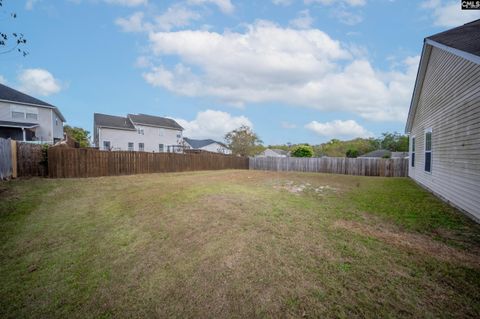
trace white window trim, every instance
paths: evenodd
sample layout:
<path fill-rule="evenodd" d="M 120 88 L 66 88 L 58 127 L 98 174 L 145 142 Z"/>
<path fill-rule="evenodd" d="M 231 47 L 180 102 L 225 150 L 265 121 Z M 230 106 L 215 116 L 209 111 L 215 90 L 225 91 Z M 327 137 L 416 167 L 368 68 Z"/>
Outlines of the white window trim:
<path fill-rule="evenodd" d="M 103 150 L 111 150 L 112 148 L 112 146 L 111 141 L 104 140 L 102 143 Z M 109 143 L 109 148 L 106 148 L 105 143 Z"/>
<path fill-rule="evenodd" d="M 127 142 L 127 150 L 130 151 L 134 151 L 134 144 L 136 143 L 131 142 Z M 130 144 L 132 144 L 132 146 L 130 149 Z"/>
<path fill-rule="evenodd" d="M 433 170 L 433 133 L 432 128 L 428 128 L 424 130 L 424 144 L 423 151 L 424 159 L 423 172 L 431 175 Z M 431 133 L 431 146 L 430 151 L 427 151 L 431 154 L 430 157 L 430 171 L 425 171 L 426 156 L 425 156 L 427 152 L 426 147 L 427 146 L 426 139 L 426 135 L 427 133 Z"/>

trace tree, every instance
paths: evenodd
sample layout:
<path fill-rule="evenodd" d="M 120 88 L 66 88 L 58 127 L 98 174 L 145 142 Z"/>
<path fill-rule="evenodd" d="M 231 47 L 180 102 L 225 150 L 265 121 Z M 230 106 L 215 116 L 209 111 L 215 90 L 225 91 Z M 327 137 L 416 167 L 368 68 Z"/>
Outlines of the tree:
<path fill-rule="evenodd" d="M 380 138 L 380 145 L 382 149 L 386 149 L 395 152 L 407 152 L 408 150 L 408 137 L 397 132 L 391 133 L 387 132 L 382 134 L 382 138 Z"/>
<path fill-rule="evenodd" d="M 80 147 L 89 147 L 90 145 L 90 135 L 89 137 L 90 132 L 82 128 L 76 127 L 72 127 L 68 125 L 64 125 L 64 132 L 70 137 L 74 139 L 78 142 Z"/>
<path fill-rule="evenodd" d="M 258 136 L 250 127 L 244 125 L 230 132 L 225 135 L 225 139 L 226 143 L 234 155 L 248 156 L 252 156 L 262 151 L 263 147 L 261 144 L 263 143 Z"/>
<path fill-rule="evenodd" d="M 298 145 L 298 146 L 294 148 L 294 149 L 291 153 L 292 157 L 312 157 L 314 153 L 313 148 L 309 145 Z"/>
<path fill-rule="evenodd" d="M 21 53 L 24 57 L 29 53 L 23 49 L 23 47 L 27 41 L 23 34 L 23 33 L 0 31 L 0 54 L 4 54 L 15 51 Z M 17 14 L 13 12 L 8 13 L 9 18 L 13 19 L 17 19 Z M 0 8 L 4 8 L 3 7 L 4 0 L 0 0 Z"/>
<path fill-rule="evenodd" d="M 354 149 L 348 149 L 346 153 L 346 157 L 349 158 L 357 158 L 359 154 L 358 150 Z"/>

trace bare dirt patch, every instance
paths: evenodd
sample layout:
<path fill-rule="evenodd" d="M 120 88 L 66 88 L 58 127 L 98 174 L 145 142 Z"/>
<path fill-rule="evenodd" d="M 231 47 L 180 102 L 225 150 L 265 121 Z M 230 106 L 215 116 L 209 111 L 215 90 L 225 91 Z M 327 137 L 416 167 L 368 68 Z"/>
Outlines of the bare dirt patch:
<path fill-rule="evenodd" d="M 280 189 L 285 190 L 291 193 L 299 195 L 305 192 L 312 192 L 316 194 L 321 195 L 338 191 L 338 189 L 329 185 L 313 185 L 307 182 L 305 183 L 299 183 L 289 180 L 278 185 L 273 186 L 276 189 Z"/>
<path fill-rule="evenodd" d="M 361 223 L 356 221 L 338 220 L 333 225 L 333 227 L 347 230 L 362 235 L 370 236 L 376 238 L 393 245 L 411 250 L 417 251 L 440 260 L 456 263 L 467 264 L 472 267 L 476 268 L 480 268 L 480 252 L 478 249 L 471 253 L 454 248 L 431 238 L 429 236 L 401 231 L 389 225 L 378 223 L 374 226 Z"/>

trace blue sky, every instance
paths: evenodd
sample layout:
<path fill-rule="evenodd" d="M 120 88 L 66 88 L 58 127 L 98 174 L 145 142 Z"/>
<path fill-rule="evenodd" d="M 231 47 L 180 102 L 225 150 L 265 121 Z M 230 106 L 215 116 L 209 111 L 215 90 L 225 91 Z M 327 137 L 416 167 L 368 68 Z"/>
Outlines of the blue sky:
<path fill-rule="evenodd" d="M 440 0 L 417 1 L 383 0 L 279 0 L 266 1 L 209 0 L 162 1 L 148 0 L 5 0 L 1 21 L 1 30 L 23 32 L 28 40 L 26 58 L 14 53 L 0 55 L 0 81 L 58 106 L 70 125 L 83 127 L 91 131 L 94 112 L 118 115 L 141 113 L 172 117 L 186 128 L 185 137 L 221 139 L 226 132 L 243 124 L 251 125 L 266 144 L 306 142 L 316 144 L 335 138 L 346 139 L 358 136 L 378 136 L 385 131 L 403 131 L 424 37 L 479 18 L 478 11 L 460 11 L 460 1 Z M 18 17 L 14 20 L 8 18 L 8 12 L 16 12 Z"/>

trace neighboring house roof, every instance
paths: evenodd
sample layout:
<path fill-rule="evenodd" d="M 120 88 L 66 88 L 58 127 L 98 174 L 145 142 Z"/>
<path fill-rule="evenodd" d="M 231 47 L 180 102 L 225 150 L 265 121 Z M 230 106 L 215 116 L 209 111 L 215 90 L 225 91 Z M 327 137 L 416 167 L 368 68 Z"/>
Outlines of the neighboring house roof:
<path fill-rule="evenodd" d="M 405 129 L 405 133 L 410 133 L 418 102 L 425 77 L 428 64 L 430 57 L 431 51 L 433 47 L 443 50 L 477 64 L 480 64 L 480 19 L 455 28 L 425 38 L 420 62 L 414 89 L 407 121 Z"/>
<path fill-rule="evenodd" d="M 288 156 L 289 154 L 289 152 L 281 149 L 268 149 L 280 155 L 283 155 Z"/>
<path fill-rule="evenodd" d="M 385 156 L 391 156 L 391 151 L 382 149 L 378 150 L 376 150 L 365 154 L 358 157 L 378 158 L 382 158 Z"/>
<path fill-rule="evenodd" d="M 136 124 L 159 127 L 174 129 L 179 130 L 183 130 L 183 126 L 182 128 L 175 120 L 163 117 L 153 116 L 152 115 L 140 114 L 135 115 L 133 114 L 128 114 L 128 118 L 133 122 Z"/>
<path fill-rule="evenodd" d="M 66 120 L 58 108 L 50 104 L 35 98 L 31 96 L 21 92 L 0 83 L 0 101 L 13 102 L 18 104 L 22 104 L 36 106 L 53 109 L 61 120 L 66 123 Z"/>
<path fill-rule="evenodd" d="M 207 139 L 201 140 L 184 137 L 184 139 L 192 148 L 196 149 L 200 149 L 206 146 L 216 143 L 226 148 L 228 147 L 226 145 L 222 143 L 211 139 Z"/>
<path fill-rule="evenodd" d="M 128 118 L 97 113 L 94 113 L 94 123 L 96 126 L 103 127 L 120 129 L 127 130 L 135 130 L 135 128 L 131 121 Z"/>
<path fill-rule="evenodd" d="M 409 153 L 407 152 L 392 152 L 391 154 L 391 158 L 404 158 L 409 156 Z"/>
<path fill-rule="evenodd" d="M 0 121 L 0 126 L 5 127 L 9 127 L 28 128 L 32 128 L 40 125 L 37 123 L 28 123 L 22 122 L 4 121 Z"/>

